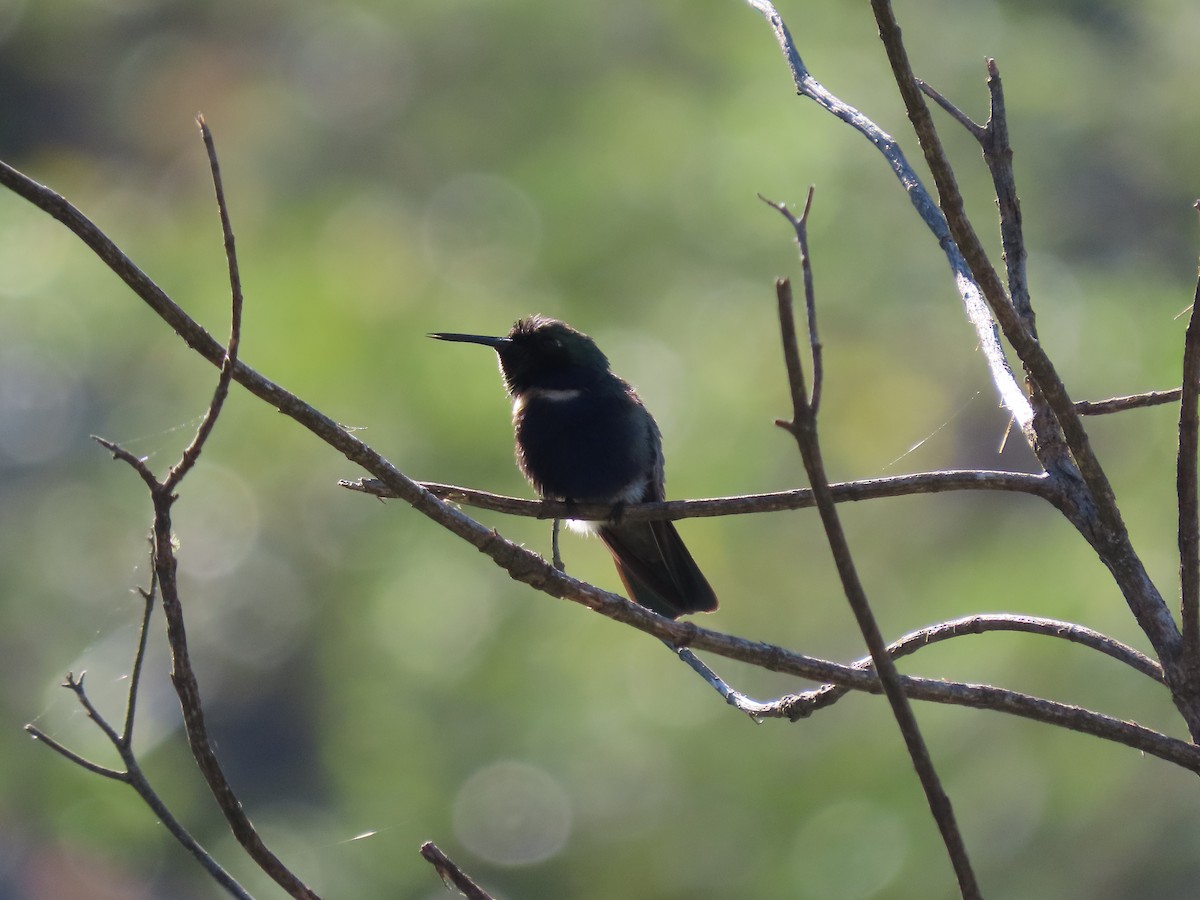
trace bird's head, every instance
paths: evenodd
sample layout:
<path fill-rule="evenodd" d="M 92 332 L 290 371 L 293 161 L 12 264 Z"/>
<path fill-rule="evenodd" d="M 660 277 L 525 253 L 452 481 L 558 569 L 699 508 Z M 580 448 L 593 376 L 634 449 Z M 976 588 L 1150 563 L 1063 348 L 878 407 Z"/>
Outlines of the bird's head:
<path fill-rule="evenodd" d="M 565 387 L 577 386 L 577 382 L 606 374 L 610 368 L 607 358 L 590 337 L 559 320 L 539 315 L 532 315 L 516 321 L 506 336 L 498 337 L 452 333 L 433 333 L 428 336 L 441 340 L 481 344 L 495 349 L 499 357 L 501 369 L 509 392 L 516 395 L 532 388 Z"/>

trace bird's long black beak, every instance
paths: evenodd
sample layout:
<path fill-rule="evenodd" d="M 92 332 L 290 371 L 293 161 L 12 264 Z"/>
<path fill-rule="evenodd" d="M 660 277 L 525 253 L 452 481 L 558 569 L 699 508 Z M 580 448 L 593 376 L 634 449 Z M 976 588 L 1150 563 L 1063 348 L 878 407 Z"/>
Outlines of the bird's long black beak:
<path fill-rule="evenodd" d="M 485 345 L 497 349 L 511 342 L 510 338 L 456 333 L 429 333 L 428 337 L 444 341 L 473 343 Z"/>

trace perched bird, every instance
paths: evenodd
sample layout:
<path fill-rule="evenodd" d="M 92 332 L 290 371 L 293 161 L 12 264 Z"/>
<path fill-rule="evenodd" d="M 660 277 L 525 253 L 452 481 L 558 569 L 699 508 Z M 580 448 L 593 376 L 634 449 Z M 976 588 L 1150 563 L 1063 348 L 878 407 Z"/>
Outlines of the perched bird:
<path fill-rule="evenodd" d="M 508 393 L 512 399 L 517 463 L 540 496 L 560 501 L 617 505 L 664 500 L 664 466 L 659 428 L 631 386 L 611 371 L 607 358 L 589 336 L 556 319 L 535 315 L 518 320 L 504 337 L 449 333 L 428 335 L 439 340 L 481 344 L 495 349 Z M 718 600 L 670 521 L 622 521 L 619 516 L 595 529 L 611 553 L 632 601 L 671 619 L 687 614 L 716 610 Z"/>

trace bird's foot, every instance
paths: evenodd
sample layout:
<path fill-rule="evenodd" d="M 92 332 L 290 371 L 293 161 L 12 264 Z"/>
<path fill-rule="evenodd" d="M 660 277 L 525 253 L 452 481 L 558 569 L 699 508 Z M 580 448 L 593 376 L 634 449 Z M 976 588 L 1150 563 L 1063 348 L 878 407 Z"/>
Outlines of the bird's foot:
<path fill-rule="evenodd" d="M 561 572 L 566 573 L 565 566 L 560 553 L 559 538 L 562 520 L 558 518 L 553 519 L 552 534 L 552 563 L 555 569 Z"/>

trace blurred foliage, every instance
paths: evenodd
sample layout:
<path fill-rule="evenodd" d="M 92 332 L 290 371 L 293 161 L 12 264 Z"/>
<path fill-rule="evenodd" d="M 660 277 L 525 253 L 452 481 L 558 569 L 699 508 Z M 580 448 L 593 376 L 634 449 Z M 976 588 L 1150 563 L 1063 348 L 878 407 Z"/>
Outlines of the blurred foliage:
<path fill-rule="evenodd" d="M 373 2 L 0 0 L 0 156 L 69 197 L 214 334 L 225 334 L 228 286 L 206 164 L 192 116 L 203 110 L 217 137 L 247 291 L 244 359 L 359 433 L 412 476 L 527 494 L 512 461 L 507 408 L 490 353 L 426 341 L 428 330 L 498 332 L 529 311 L 558 315 L 592 334 L 655 412 L 665 434 L 670 496 L 712 496 L 801 486 L 799 456 L 772 420 L 788 411 L 773 314 L 773 277 L 799 274 L 789 228 L 754 195 L 796 203 L 816 184 L 811 236 L 827 365 L 822 437 L 836 479 L 956 466 L 1029 468 L 1033 459 L 1006 428 L 940 254 L 875 149 L 835 120 L 796 98 L 767 26 L 742 3 Z M 176 508 L 184 594 L 197 667 L 222 758 L 268 843 L 327 897 L 445 897 L 417 845 L 433 838 L 490 889 L 507 898 L 952 898 L 950 870 L 893 723 L 879 698 L 852 697 L 807 723 L 753 725 L 731 711 L 654 641 L 527 590 L 404 506 L 345 493 L 334 482 L 360 474 L 288 421 L 238 390 Z M 106 762 L 111 752 L 58 681 L 84 668 L 101 709 L 119 717 L 145 571 L 149 508 L 139 481 L 87 439 L 100 433 L 166 468 L 189 439 L 215 377 L 71 235 L 7 193 L 0 213 L 0 898 L 211 897 L 218 892 L 129 790 L 72 767 L 23 735 L 25 721 Z M 1195 274 L 1200 108 L 1194 103 L 1200 8 L 1190 2 L 939 2 L 897 5 L 917 71 L 977 118 L 986 117 L 983 57 L 996 56 L 1005 80 L 1041 335 L 1075 396 L 1092 398 L 1178 384 L 1184 320 Z M 989 898 L 1192 898 L 1200 869 L 1195 777 L 1122 748 L 995 714 L 919 707 Z M 955 494 L 847 506 L 845 521 L 885 634 L 972 612 L 1003 610 L 1074 619 L 1145 647 L 1120 597 L 1088 548 L 1049 507 L 1027 497 Z M 705 625 L 843 659 L 862 652 L 814 514 L 688 521 L 682 530 L 724 603 Z M 1095 653 L 1035 637 L 991 635 L 935 647 L 904 663 L 907 672 L 995 682 L 1182 732 L 1166 693 Z M 1166 597 L 1177 595 L 1172 506 L 1175 414 L 1168 406 L 1091 424 L 1137 543 Z M 781 4 L 814 75 L 897 137 L 919 162 L 865 3 Z M 255 893 L 276 895 L 233 846 L 185 752 L 157 620 L 137 735 L 145 765 L 171 806 Z M 939 117 L 981 234 L 996 235 L 989 183 L 970 139 Z M 567 538 L 570 571 L 610 588 L 618 585 L 601 545 Z M 804 686 L 717 660 L 732 682 L 761 697 Z M 549 525 L 480 514 L 508 536 L 548 553 Z"/>

